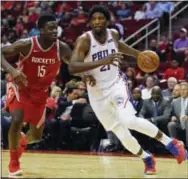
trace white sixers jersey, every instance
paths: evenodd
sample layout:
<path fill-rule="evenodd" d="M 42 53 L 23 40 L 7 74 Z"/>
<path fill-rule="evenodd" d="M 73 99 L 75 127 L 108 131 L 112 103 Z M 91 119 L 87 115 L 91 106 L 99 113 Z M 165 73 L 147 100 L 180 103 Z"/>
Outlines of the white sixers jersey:
<path fill-rule="evenodd" d="M 95 69 L 88 72 L 90 74 L 96 79 L 96 84 L 93 88 L 89 85 L 87 86 L 88 92 L 90 99 L 101 99 L 105 97 L 110 89 L 113 85 L 118 80 L 119 76 L 119 68 L 113 65 L 104 65 L 106 66 L 101 66 Z M 117 53 L 118 51 L 117 44 L 114 39 L 109 29 L 107 29 L 107 36 L 106 43 L 102 44 L 96 40 L 92 32 L 92 31 L 85 32 L 89 35 L 90 39 L 90 49 L 84 61 L 87 62 L 91 62 L 104 59 L 106 57 L 113 53 Z"/>

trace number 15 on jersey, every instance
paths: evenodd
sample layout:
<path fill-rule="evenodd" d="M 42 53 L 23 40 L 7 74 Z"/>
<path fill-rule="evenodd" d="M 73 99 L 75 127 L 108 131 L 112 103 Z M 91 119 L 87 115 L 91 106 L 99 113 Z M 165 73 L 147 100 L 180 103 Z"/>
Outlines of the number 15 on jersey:
<path fill-rule="evenodd" d="M 44 77 L 46 73 L 46 66 L 44 65 L 39 65 L 38 68 L 38 72 L 37 76 L 40 77 Z"/>

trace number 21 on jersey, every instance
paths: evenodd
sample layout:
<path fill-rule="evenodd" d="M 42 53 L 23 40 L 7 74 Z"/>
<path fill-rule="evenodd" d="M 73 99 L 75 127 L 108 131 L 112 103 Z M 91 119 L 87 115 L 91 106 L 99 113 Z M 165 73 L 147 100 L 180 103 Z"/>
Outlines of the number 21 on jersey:
<path fill-rule="evenodd" d="M 37 76 L 40 77 L 44 77 L 46 73 L 46 66 L 44 65 L 39 65 L 38 68 L 38 72 Z"/>

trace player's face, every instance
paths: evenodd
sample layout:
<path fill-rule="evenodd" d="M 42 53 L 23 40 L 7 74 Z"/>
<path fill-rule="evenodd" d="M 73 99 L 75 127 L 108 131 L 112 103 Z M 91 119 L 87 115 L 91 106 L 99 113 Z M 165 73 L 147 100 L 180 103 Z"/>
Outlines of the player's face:
<path fill-rule="evenodd" d="M 57 38 L 57 22 L 55 21 L 51 21 L 47 22 L 42 30 L 42 35 L 46 37 L 46 39 L 49 39 L 51 41 L 55 41 Z"/>
<path fill-rule="evenodd" d="M 106 30 L 108 22 L 105 16 L 104 15 L 104 14 L 97 12 L 93 14 L 90 22 L 91 27 L 93 31 L 96 35 L 100 35 Z"/>

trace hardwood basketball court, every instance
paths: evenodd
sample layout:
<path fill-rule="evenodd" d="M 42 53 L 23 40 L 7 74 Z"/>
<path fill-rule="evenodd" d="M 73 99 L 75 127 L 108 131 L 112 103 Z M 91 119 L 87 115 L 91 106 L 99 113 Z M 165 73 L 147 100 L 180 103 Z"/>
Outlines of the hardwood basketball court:
<path fill-rule="evenodd" d="M 121 156 L 103 155 L 81 153 L 77 153 L 53 152 L 28 152 L 23 155 L 21 160 L 21 164 L 24 174 L 22 177 L 27 178 L 145 178 L 143 177 L 152 178 L 188 178 L 188 162 L 183 162 L 181 165 L 177 164 L 175 159 L 171 158 L 156 158 L 157 175 L 149 176 L 144 176 L 143 172 L 144 168 L 144 165 L 141 159 L 134 157 L 130 157 L 123 155 Z M 1 177 L 7 177 L 8 171 L 7 167 L 9 159 L 9 151 L 2 151 L 2 164 L 1 162 L 2 170 Z"/>

